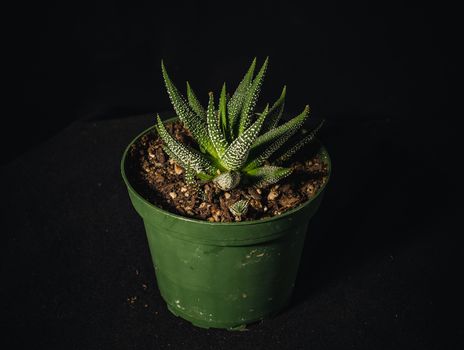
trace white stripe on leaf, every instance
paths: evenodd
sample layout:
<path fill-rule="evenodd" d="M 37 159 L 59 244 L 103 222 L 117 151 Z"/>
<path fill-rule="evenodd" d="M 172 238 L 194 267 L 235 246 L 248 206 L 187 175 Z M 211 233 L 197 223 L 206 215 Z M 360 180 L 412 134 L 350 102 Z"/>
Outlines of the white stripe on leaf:
<path fill-rule="evenodd" d="M 228 146 L 228 144 L 223 134 L 219 124 L 220 123 L 219 119 L 218 114 L 215 109 L 214 102 L 214 96 L 211 91 L 209 94 L 209 100 L 207 112 L 207 125 L 208 135 L 213 145 L 218 156 L 221 157 L 224 153 Z"/>

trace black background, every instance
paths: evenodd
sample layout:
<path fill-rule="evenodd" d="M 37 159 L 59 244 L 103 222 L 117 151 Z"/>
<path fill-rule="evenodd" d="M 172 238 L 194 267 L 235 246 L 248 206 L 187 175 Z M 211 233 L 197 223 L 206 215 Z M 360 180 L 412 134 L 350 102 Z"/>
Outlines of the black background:
<path fill-rule="evenodd" d="M 462 113 L 458 107 L 457 52 L 460 44 L 458 11 L 445 3 L 433 4 L 322 2 L 264 4 L 172 1 L 167 3 L 39 3 L 14 5 L 8 12 L 5 76 L 13 76 L 7 86 L 12 95 L 2 121 L 2 175 L 5 188 L 2 214 L 7 227 L 2 251 L 2 316 L 11 341 L 17 345 L 29 343 L 50 348 L 104 349 L 109 348 L 232 348 L 399 349 L 458 348 L 460 323 L 456 321 L 460 296 L 454 282 L 462 275 L 457 268 L 461 250 L 457 244 L 460 231 L 454 225 L 460 210 L 459 183 L 458 123 Z M 168 314 L 157 291 L 141 223 L 131 208 L 117 170 L 122 148 L 139 132 L 153 123 L 154 112 L 168 113 L 170 106 L 159 72 L 162 57 L 179 88 L 188 79 L 204 101 L 208 90 L 218 91 L 224 80 L 234 89 L 254 55 L 262 61 L 270 55 L 270 67 L 260 102 L 272 102 L 287 84 L 287 112 L 296 113 L 309 103 L 315 117 L 328 120 L 321 136 L 333 158 L 334 172 L 323 206 L 311 225 L 292 306 L 277 318 L 252 327 L 251 332 L 237 333 L 198 330 Z M 127 305 L 126 297 L 138 295 L 157 310 Z M 142 282 L 149 285 L 148 293 L 139 289 Z"/>

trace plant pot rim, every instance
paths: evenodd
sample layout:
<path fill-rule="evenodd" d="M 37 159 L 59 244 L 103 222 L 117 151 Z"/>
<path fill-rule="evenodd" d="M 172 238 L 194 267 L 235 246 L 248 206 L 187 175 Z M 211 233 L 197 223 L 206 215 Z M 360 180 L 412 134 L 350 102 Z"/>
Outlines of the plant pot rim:
<path fill-rule="evenodd" d="M 151 132 L 155 129 L 155 124 L 140 133 L 132 140 L 124 150 L 120 164 L 120 169 L 122 177 L 129 191 L 147 206 L 161 214 L 186 222 L 197 223 L 216 227 L 225 226 L 244 226 L 253 225 L 275 221 L 283 219 L 302 209 L 318 198 L 323 193 L 326 186 L 330 179 L 332 167 L 330 156 L 323 144 L 319 142 L 322 155 L 324 160 L 328 166 L 328 173 L 326 181 L 313 197 L 294 208 L 287 211 L 279 215 L 276 215 L 269 218 L 236 222 L 211 222 L 188 217 L 173 213 L 158 207 L 147 200 L 133 188 L 126 174 L 125 166 L 127 157 L 131 146 L 137 142 L 142 136 Z M 162 121 L 165 123 L 178 120 L 178 117 L 174 117 Z M 317 137 L 315 141 L 319 141 Z"/>

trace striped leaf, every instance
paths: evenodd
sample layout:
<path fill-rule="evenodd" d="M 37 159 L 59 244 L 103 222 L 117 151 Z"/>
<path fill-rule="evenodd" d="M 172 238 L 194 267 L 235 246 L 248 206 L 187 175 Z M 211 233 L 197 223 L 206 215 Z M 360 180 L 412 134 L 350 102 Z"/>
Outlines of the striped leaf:
<path fill-rule="evenodd" d="M 244 170 L 249 170 L 259 166 L 284 144 L 292 136 L 298 131 L 310 114 L 310 110 L 309 106 L 306 106 L 303 112 L 289 121 L 270 131 L 258 137 L 250 149 L 249 160 L 248 164 L 244 168 Z"/>
<path fill-rule="evenodd" d="M 232 140 L 236 134 L 238 128 L 238 124 L 240 113 L 242 109 L 246 94 L 246 93 L 251 85 L 253 78 L 254 71 L 256 64 L 256 58 L 254 58 L 247 72 L 238 86 L 232 97 L 230 99 L 227 105 L 229 120 L 229 136 Z"/>
<path fill-rule="evenodd" d="M 176 154 L 169 149 L 170 148 L 165 145 L 167 144 L 163 144 L 162 149 L 163 147 L 164 152 L 168 155 L 170 159 L 172 159 L 179 165 L 186 170 L 188 167 L 187 163 L 184 162 L 176 156 Z"/>
<path fill-rule="evenodd" d="M 254 111 L 255 106 L 259 96 L 262 84 L 268 65 L 269 60 L 267 57 L 260 70 L 254 79 L 250 87 L 247 89 L 245 98 L 243 103 L 243 107 L 240 114 L 239 126 L 238 135 L 242 134 L 245 130 L 250 125 L 251 121 L 251 117 Z"/>
<path fill-rule="evenodd" d="M 224 136 L 220 127 L 220 121 L 214 105 L 214 96 L 211 91 L 209 94 L 209 100 L 207 112 L 207 128 L 209 137 L 213 145 L 218 156 L 221 157 L 224 153 L 228 146 L 228 144 Z"/>
<path fill-rule="evenodd" d="M 244 216 L 247 212 L 248 211 L 249 199 L 240 200 L 236 202 L 229 207 L 230 212 L 238 219 L 240 219 L 243 214 Z"/>
<path fill-rule="evenodd" d="M 158 132 L 160 137 L 163 141 L 165 145 L 170 151 L 168 154 L 171 153 L 175 156 L 173 158 L 179 162 L 185 169 L 191 168 L 197 173 L 203 172 L 211 174 L 215 174 L 216 168 L 212 164 L 206 157 L 196 150 L 186 146 L 181 143 L 173 138 L 166 129 L 164 125 L 159 116 L 157 116 L 157 124 L 156 128 Z"/>
<path fill-rule="evenodd" d="M 288 160 L 297 152 L 303 147 L 313 141 L 317 133 L 324 123 L 323 119 L 310 133 L 301 139 L 293 145 L 285 150 L 282 155 L 281 155 L 276 159 L 275 163 L 280 164 Z"/>
<path fill-rule="evenodd" d="M 195 113 L 177 89 L 169 77 L 163 62 L 161 62 L 162 72 L 167 90 L 172 104 L 177 115 L 191 133 L 194 138 L 202 148 L 209 152 L 211 155 L 216 156 L 214 148 L 208 136 L 206 124 L 206 121 L 199 117 Z"/>
<path fill-rule="evenodd" d="M 187 94 L 188 102 L 192 110 L 200 117 L 205 120 L 206 120 L 206 112 L 197 97 L 190 85 L 188 81 L 187 84 Z"/>
<path fill-rule="evenodd" d="M 291 168 L 287 168 L 275 166 L 265 166 L 256 168 L 247 172 L 247 174 L 250 178 L 256 187 L 264 187 L 275 183 L 288 176 L 292 173 L 293 169 Z"/>
<path fill-rule="evenodd" d="M 262 125 L 267 115 L 268 114 L 262 113 L 254 123 L 237 138 L 231 143 L 223 155 L 220 160 L 221 164 L 228 170 L 237 170 L 241 168 L 245 163 L 247 159 L 251 146 L 256 139 L 260 131 Z"/>

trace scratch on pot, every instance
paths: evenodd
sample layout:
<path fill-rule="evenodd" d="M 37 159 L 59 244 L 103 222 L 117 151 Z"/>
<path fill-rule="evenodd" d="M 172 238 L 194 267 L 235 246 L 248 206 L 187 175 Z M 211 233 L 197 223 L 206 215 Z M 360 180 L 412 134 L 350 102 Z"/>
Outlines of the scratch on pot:
<path fill-rule="evenodd" d="M 180 303 L 180 300 L 176 300 L 175 303 L 177 308 L 180 308 L 181 310 L 185 310 L 185 307 L 182 307 Z"/>
<path fill-rule="evenodd" d="M 244 267 L 250 264 L 257 263 L 258 263 L 265 257 L 266 257 L 270 256 L 264 248 L 264 250 L 254 249 L 253 248 L 246 256 L 245 254 L 245 258 L 240 265 L 239 268 Z"/>
<path fill-rule="evenodd" d="M 201 316 L 204 317 L 208 316 L 207 315 L 207 313 L 204 309 L 197 307 L 199 306 L 192 306 L 191 309 L 192 312 L 196 313 Z"/>
<path fill-rule="evenodd" d="M 209 250 L 205 250 L 204 249 L 203 254 L 207 255 L 210 254 L 214 254 L 215 256 L 219 256 L 219 254 L 223 249 L 224 251 L 224 247 L 213 247 Z"/>
<path fill-rule="evenodd" d="M 225 299 L 227 300 L 234 301 L 238 299 L 238 296 L 234 294 L 229 294 Z"/>
<path fill-rule="evenodd" d="M 201 252 L 202 252 L 200 248 L 201 247 L 197 247 L 195 250 L 194 255 L 195 258 L 201 259 L 202 257 Z"/>

